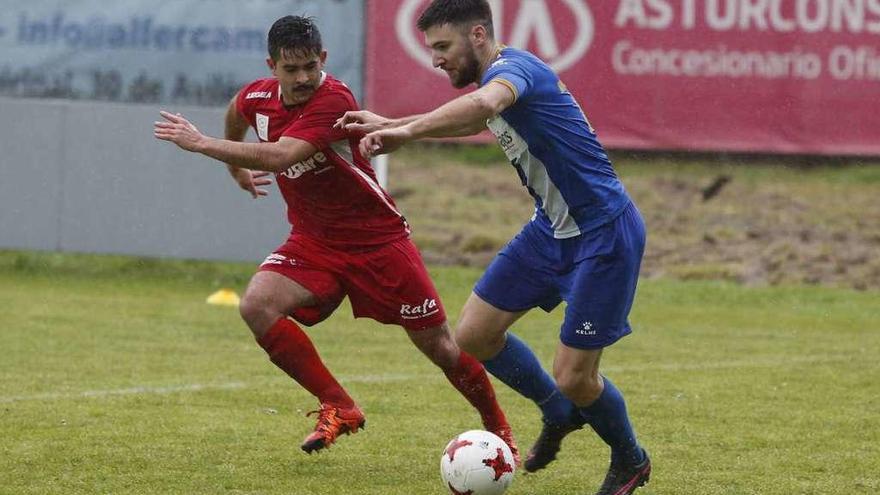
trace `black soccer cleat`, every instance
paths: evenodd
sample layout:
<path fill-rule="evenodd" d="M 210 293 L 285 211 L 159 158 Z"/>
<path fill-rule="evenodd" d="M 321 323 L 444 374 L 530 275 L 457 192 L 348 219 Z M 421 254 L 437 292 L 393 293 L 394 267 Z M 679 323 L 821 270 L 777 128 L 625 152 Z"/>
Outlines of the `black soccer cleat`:
<path fill-rule="evenodd" d="M 544 422 L 540 435 L 530 450 L 523 466 L 527 472 L 534 472 L 544 468 L 554 460 L 561 447 L 561 442 L 569 433 L 583 428 L 583 425 L 573 424 L 568 424 L 562 425 Z"/>
<path fill-rule="evenodd" d="M 638 488 L 645 485 L 649 480 L 651 472 L 651 462 L 646 451 L 645 454 L 645 459 L 640 463 L 636 465 L 628 464 L 618 461 L 612 460 L 611 464 L 603 484 L 596 495 L 630 495 Z"/>

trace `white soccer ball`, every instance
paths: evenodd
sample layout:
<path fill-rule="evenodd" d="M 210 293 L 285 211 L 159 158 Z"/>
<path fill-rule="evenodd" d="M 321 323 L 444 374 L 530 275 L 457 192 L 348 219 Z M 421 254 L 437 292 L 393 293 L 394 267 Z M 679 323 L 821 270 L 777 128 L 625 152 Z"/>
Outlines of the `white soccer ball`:
<path fill-rule="evenodd" d="M 444 484 L 451 494 L 462 495 L 499 495 L 506 491 L 513 479 L 515 470 L 514 459 L 509 447 L 501 438 L 491 432 L 479 430 L 471 430 L 458 435 L 449 442 L 445 448 L 440 462 L 441 476 Z"/>

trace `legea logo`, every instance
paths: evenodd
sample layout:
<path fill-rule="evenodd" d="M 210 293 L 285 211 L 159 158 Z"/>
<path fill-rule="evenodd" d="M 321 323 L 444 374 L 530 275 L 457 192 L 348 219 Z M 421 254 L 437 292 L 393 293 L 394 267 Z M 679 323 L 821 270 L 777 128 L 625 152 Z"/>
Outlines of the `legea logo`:
<path fill-rule="evenodd" d="M 531 38 L 535 40 L 535 54 L 550 64 L 552 68 L 558 72 L 564 71 L 576 63 L 588 51 L 594 35 L 594 21 L 586 0 L 520 0 L 518 9 L 513 11 L 510 0 L 489 0 L 494 16 L 495 37 L 511 47 L 525 48 Z M 427 5 L 427 0 L 405 0 L 397 13 L 395 25 L 398 38 L 408 55 L 425 67 L 433 70 L 430 51 L 424 44 L 423 36 L 416 27 L 417 17 Z M 557 17 L 571 16 L 576 26 L 576 33 L 573 40 L 561 40 L 557 34 L 553 20 L 553 4 L 557 5 Z M 502 32 L 506 16 L 514 16 L 512 27 L 509 33 Z M 564 13 L 558 11 L 563 7 L 569 11 Z M 437 75 L 444 75 L 439 70 Z"/>

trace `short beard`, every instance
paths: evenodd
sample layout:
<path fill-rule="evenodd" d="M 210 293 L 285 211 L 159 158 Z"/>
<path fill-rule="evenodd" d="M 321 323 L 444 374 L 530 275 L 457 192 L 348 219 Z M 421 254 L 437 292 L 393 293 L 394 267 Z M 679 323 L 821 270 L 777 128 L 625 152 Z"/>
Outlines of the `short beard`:
<path fill-rule="evenodd" d="M 451 81 L 452 85 L 457 89 L 461 89 L 478 82 L 477 80 L 479 72 L 479 63 L 473 51 L 471 51 L 467 56 L 464 66 L 459 69 L 457 77 Z"/>

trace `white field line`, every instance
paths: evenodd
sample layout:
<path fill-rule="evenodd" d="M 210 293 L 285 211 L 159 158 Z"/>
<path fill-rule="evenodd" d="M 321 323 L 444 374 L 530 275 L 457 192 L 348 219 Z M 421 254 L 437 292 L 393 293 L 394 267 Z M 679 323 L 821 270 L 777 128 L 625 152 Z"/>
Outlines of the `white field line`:
<path fill-rule="evenodd" d="M 155 387 L 138 387 L 104 390 L 92 390 L 77 392 L 52 392 L 28 395 L 10 396 L 0 396 L 0 404 L 30 401 L 52 401 L 86 399 L 96 399 L 119 396 L 140 395 L 164 395 L 216 390 L 250 389 L 268 385 L 268 380 L 258 383 L 234 382 L 174 385 Z M 706 371 L 722 369 L 737 369 L 775 367 L 782 367 L 794 365 L 825 364 L 852 361 L 852 356 L 803 356 L 773 359 L 743 360 L 708 362 L 654 364 L 602 367 L 604 373 L 619 373 L 653 371 Z M 429 374 L 388 374 L 345 376 L 338 378 L 343 383 L 387 383 L 413 381 L 428 381 L 441 380 L 442 375 L 438 372 Z"/>
<path fill-rule="evenodd" d="M 164 395 L 185 392 L 195 392 L 207 390 L 238 389 L 247 388 L 247 384 L 239 382 L 231 382 L 215 384 L 193 384 L 158 387 L 139 387 L 105 390 L 94 390 L 78 392 L 53 392 L 29 395 L 0 397 L 0 403 L 8 403 L 24 401 L 49 401 L 90 398 L 103 398 L 116 396 L 137 395 Z"/>
<path fill-rule="evenodd" d="M 168 394 L 218 390 L 227 390 L 255 388 L 269 384 L 271 382 L 266 381 L 257 383 L 234 382 L 176 385 L 152 387 L 138 387 L 104 390 L 93 390 L 77 392 L 51 392 L 31 395 L 9 396 L 0 396 L 0 404 L 27 401 L 50 401 L 99 398 L 134 395 L 170 395 Z M 382 375 L 364 375 L 352 377 L 339 377 L 343 383 L 387 383 L 405 381 L 431 379 L 434 375 L 404 374 L 384 374 Z"/>

